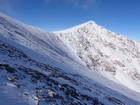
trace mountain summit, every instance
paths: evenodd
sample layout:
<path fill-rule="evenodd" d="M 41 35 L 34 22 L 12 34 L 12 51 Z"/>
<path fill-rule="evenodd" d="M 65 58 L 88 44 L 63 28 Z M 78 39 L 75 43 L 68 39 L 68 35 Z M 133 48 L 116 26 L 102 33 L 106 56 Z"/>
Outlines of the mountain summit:
<path fill-rule="evenodd" d="M 140 105 L 140 48 L 138 43 L 123 36 L 117 34 L 97 25 L 95 22 L 91 21 L 85 23 L 66 30 L 55 32 L 52 33 L 42 29 L 24 24 L 1 13 L 0 14 L 0 90 L 0 104 L 5 105 L 19 105 L 44 105 L 48 104 L 49 105 L 53 104 L 58 105 Z"/>
<path fill-rule="evenodd" d="M 123 36 L 117 34 L 97 25 L 95 22 L 90 21 L 85 23 L 69 29 L 61 31 L 55 32 L 60 39 L 71 49 L 75 52 L 75 56 L 76 54 L 86 66 L 91 70 L 99 72 L 101 74 L 107 78 L 112 80 L 129 88 L 134 90 L 135 91 L 140 92 L 140 88 L 139 84 L 140 78 L 140 69 L 139 71 L 140 65 L 140 48 L 138 45 L 138 43 Z"/>

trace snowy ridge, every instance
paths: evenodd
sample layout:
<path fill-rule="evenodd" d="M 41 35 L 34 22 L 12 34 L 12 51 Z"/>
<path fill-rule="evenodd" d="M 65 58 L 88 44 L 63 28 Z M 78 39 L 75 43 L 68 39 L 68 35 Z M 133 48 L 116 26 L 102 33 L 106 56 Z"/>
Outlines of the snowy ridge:
<path fill-rule="evenodd" d="M 38 28 L 31 26 L 26 25 L 11 18 L 6 16 L 7 15 L 0 14 L 1 15 L 0 18 L 1 27 L 0 32 L 1 36 L 5 37 L 13 41 L 29 48 L 43 55 L 45 55 L 51 57 L 55 60 L 59 60 L 61 61 L 63 59 L 70 59 L 78 62 L 78 60 L 76 60 L 76 57 L 71 57 L 74 55 L 70 54 L 72 52 L 68 52 L 68 48 L 59 40 L 57 36 L 52 33 L 48 32 Z"/>
<path fill-rule="evenodd" d="M 81 105 L 87 104 L 90 105 L 138 105 L 140 104 L 139 98 L 140 100 L 139 87 L 139 72 L 137 69 L 139 68 L 139 64 L 137 64 L 137 58 L 139 61 L 139 50 L 136 44 L 134 49 L 133 44 L 126 39 L 119 36 L 115 36 L 115 33 L 109 32 L 105 29 L 99 26 L 95 23 L 91 21 L 65 31 L 57 32 L 56 34 L 31 26 L 26 25 L 11 18 L 1 13 L 0 14 L 0 87 L 3 91 L 0 97 L 4 96 L 6 98 L 0 98 L 0 103 L 4 103 L 4 102 L 7 97 L 12 98 L 9 100 L 13 100 L 13 105 L 17 104 L 17 101 L 21 102 L 21 104 L 35 105 L 39 102 L 42 105 L 50 104 L 61 105 L 63 104 L 72 105 L 76 104 Z M 117 64 L 114 64 L 116 68 L 112 67 L 112 61 L 115 56 L 111 57 L 112 51 L 112 47 L 109 46 L 107 52 L 104 48 L 101 40 L 105 39 L 108 47 L 108 41 L 112 41 L 112 34 L 114 34 L 113 39 L 117 41 L 120 37 L 122 41 L 128 41 L 129 48 L 130 52 L 125 54 L 130 54 L 131 50 L 133 50 L 133 57 L 135 57 L 135 65 L 129 65 L 130 68 L 136 67 L 136 74 L 132 72 L 128 75 L 129 72 L 125 72 L 122 68 L 122 64 L 115 62 Z M 15 91 L 11 94 L 16 96 L 14 100 L 10 95 L 10 91 L 2 89 L 6 87 Z M 110 50 L 110 55 L 106 56 L 103 54 L 107 54 Z M 127 86 L 133 82 L 133 87 Z M 124 85 L 125 80 L 127 80 L 128 84 Z M 122 81 L 119 81 L 120 78 L 126 79 Z M 102 39 L 98 35 L 102 33 Z M 102 54 L 101 53 L 102 48 L 105 52 Z M 16 97 L 21 97 L 21 101 Z M 128 78 L 121 78 L 125 76 Z M 109 34 L 107 36 L 105 32 Z M 134 62 L 133 58 L 131 62 Z M 116 40 L 115 37 L 119 38 Z M 101 58 L 99 58 L 103 55 L 101 60 Z M 122 73 L 117 71 L 122 71 Z M 120 67 L 117 65 L 121 65 Z"/>

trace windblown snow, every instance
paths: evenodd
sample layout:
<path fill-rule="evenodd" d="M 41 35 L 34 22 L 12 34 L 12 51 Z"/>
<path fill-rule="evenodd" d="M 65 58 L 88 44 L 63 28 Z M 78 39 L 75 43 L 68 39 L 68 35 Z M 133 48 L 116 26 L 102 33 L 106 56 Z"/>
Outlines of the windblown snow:
<path fill-rule="evenodd" d="M 26 25 L 5 15 L 0 12 L 0 90 L 0 104 L 5 105 L 9 105 L 8 102 L 11 102 L 11 105 L 46 105 L 46 104 L 50 105 L 54 104 L 55 105 L 140 105 L 140 47 L 138 43 L 124 36 L 119 35 L 104 28 L 91 21 L 85 23 L 69 29 L 56 32 L 49 32 L 32 26 Z"/>

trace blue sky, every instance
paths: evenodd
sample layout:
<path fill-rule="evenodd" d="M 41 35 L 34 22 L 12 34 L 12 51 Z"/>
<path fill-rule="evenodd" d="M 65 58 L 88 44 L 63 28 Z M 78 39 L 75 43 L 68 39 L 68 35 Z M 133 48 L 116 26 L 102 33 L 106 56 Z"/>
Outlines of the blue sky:
<path fill-rule="evenodd" d="M 129 36 L 131 38 L 136 40 L 140 40 L 140 0 L 0 0 L 0 11 L 18 20 L 27 24 L 35 26 L 51 31 L 66 29 L 74 26 L 88 21 L 91 20 L 95 21 L 97 24 L 117 33 Z"/>

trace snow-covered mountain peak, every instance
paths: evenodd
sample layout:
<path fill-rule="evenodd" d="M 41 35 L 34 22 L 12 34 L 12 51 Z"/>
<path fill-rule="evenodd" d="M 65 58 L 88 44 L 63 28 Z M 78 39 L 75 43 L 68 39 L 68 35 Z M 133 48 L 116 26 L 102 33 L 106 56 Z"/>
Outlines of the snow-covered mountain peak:
<path fill-rule="evenodd" d="M 61 32 L 62 31 L 68 33 L 66 32 L 76 31 L 83 28 L 87 28 L 98 27 L 98 25 L 93 21 L 87 21 L 87 22 L 77 25 L 71 28 L 58 31 L 56 32 Z M 54 33 L 55 33 L 55 32 L 54 31 Z"/>
<path fill-rule="evenodd" d="M 53 33 L 47 31 L 42 29 L 24 24 L 1 13 L 0 14 L 0 90 L 0 104 L 5 105 L 10 104 L 7 102 L 12 102 L 12 105 L 17 105 L 17 101 L 20 100 L 18 97 L 20 94 L 21 98 L 26 100 L 21 100 L 22 104 L 20 105 L 26 105 L 24 102 L 31 105 L 39 104 L 43 105 L 50 104 L 60 105 L 64 104 L 71 105 L 82 105 L 86 104 L 91 105 L 140 105 L 140 48 L 137 43 L 125 37 L 117 35 L 116 33 L 111 32 L 91 21 L 82 24 L 66 30 Z M 14 96 L 18 99 L 10 98 Z M 10 97 L 11 91 L 13 93 Z"/>
<path fill-rule="evenodd" d="M 81 25 L 82 28 L 83 27 L 88 26 L 92 26 L 97 25 L 94 21 L 90 20 L 91 21 L 88 21 L 79 25 L 79 29 Z"/>
<path fill-rule="evenodd" d="M 55 32 L 58 36 L 68 47 L 72 49 L 75 53 L 85 64 L 90 70 L 96 70 L 101 74 L 107 78 L 122 84 L 131 89 L 140 93 L 140 85 L 139 87 L 140 81 L 140 54 L 140 49 L 136 41 L 131 40 L 126 37 L 120 35 L 110 31 L 100 26 L 93 22 L 88 22 L 81 25 L 62 31 Z M 130 81 L 127 83 L 125 82 Z"/>

